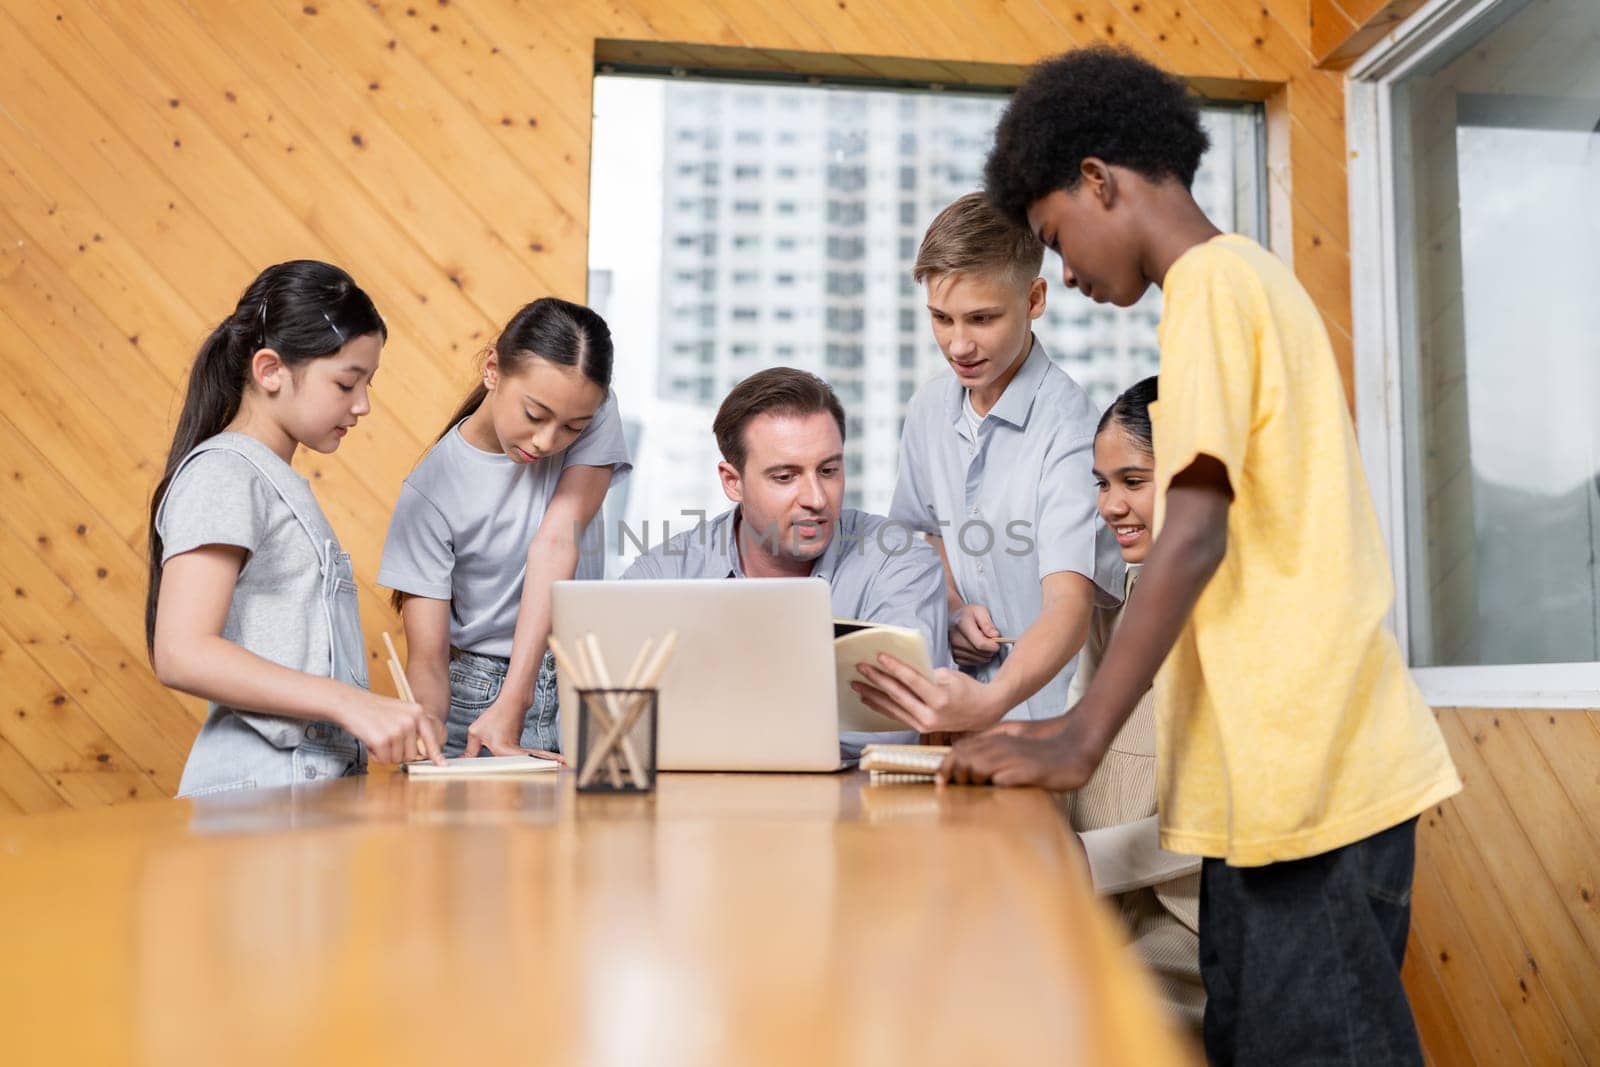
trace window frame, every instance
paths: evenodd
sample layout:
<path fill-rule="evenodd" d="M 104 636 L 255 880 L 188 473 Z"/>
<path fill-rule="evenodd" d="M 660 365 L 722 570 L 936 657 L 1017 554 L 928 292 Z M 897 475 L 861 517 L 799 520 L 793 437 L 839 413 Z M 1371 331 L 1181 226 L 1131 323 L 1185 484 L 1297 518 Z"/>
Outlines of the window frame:
<path fill-rule="evenodd" d="M 1396 593 L 1390 619 L 1409 666 L 1413 627 L 1426 627 L 1430 620 L 1410 612 L 1408 570 L 1410 541 L 1421 533 L 1406 520 L 1407 485 L 1416 484 L 1417 472 L 1408 470 L 1406 435 L 1421 416 L 1402 388 L 1401 250 L 1411 221 L 1400 216 L 1396 135 L 1405 117 L 1393 107 L 1397 84 L 1510 6 L 1525 0 L 1430 0 L 1347 70 L 1346 99 L 1356 425 L 1362 458 L 1393 569 Z M 1411 674 L 1431 706 L 1592 709 L 1600 706 L 1600 662 L 1411 667 Z"/>

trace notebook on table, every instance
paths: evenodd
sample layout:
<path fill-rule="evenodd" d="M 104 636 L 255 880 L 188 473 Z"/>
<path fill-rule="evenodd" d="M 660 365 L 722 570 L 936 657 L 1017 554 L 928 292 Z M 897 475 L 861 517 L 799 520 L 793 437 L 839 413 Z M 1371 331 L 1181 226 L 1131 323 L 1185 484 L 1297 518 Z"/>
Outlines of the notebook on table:
<path fill-rule="evenodd" d="M 520 775 L 557 771 L 560 766 L 559 762 L 523 755 L 506 756 L 458 757 L 447 759 L 443 767 L 424 760 L 403 765 L 405 772 L 412 777 L 429 778 L 451 778 Z"/>
<path fill-rule="evenodd" d="M 948 746 L 885 744 L 869 744 L 863 749 L 859 766 L 870 773 L 870 784 L 919 783 L 932 783 L 938 769 L 952 749 Z"/>

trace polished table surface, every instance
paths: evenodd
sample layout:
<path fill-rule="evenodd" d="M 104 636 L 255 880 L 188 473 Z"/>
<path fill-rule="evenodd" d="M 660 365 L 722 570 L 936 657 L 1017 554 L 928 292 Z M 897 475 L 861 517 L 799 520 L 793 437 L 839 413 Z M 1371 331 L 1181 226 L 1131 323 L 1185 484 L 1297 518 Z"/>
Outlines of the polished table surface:
<path fill-rule="evenodd" d="M 14 1063 L 575 1063 L 620 1064 L 953 1063 L 1156 1064 L 1193 1061 L 1164 1023 L 1149 980 L 1118 941 L 1112 916 L 1092 897 L 1081 862 L 1048 795 L 1037 791 L 868 784 L 864 775 L 663 775 L 653 796 L 578 795 L 567 772 L 531 779 L 420 781 L 386 773 L 314 785 L 0 821 L 0 1061 Z"/>

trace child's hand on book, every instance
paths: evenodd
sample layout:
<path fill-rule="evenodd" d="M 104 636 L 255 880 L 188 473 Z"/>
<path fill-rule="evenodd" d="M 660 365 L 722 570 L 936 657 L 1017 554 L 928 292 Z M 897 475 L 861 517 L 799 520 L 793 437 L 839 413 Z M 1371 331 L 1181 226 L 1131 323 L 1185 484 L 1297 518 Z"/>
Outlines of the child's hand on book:
<path fill-rule="evenodd" d="M 934 671 L 931 681 L 906 664 L 889 655 L 879 655 L 877 665 L 862 663 L 856 667 L 864 680 L 850 683 L 868 707 L 903 722 L 922 733 L 967 731 L 988 727 L 998 716 L 990 706 L 989 687 L 960 672 L 944 668 Z"/>
<path fill-rule="evenodd" d="M 497 698 L 468 728 L 463 756 L 476 757 L 485 749 L 494 756 L 527 755 L 550 758 L 548 754 L 527 749 L 519 745 L 526 711 L 515 702 L 502 702 Z"/>
<path fill-rule="evenodd" d="M 1037 786 L 1054 791 L 1069 791 L 1081 788 L 1093 774 L 1102 754 L 1087 737 L 1079 737 L 1068 715 L 1063 719 L 1045 721 L 1061 723 L 1060 727 L 1048 736 L 1030 736 L 992 731 L 957 743 L 938 771 L 936 780 L 940 784 L 990 784 L 1006 786 Z"/>

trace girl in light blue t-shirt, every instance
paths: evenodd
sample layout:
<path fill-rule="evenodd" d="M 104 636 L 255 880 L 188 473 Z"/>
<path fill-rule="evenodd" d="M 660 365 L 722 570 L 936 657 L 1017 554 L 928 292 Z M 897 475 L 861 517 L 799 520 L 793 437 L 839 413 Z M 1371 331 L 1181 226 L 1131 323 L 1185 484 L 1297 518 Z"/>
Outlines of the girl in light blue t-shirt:
<path fill-rule="evenodd" d="M 546 648 L 551 625 L 550 586 L 559 579 L 602 577 L 604 541 L 598 519 L 604 495 L 631 468 L 615 400 L 609 391 L 614 350 L 604 319 L 587 307 L 546 297 L 518 310 L 487 354 L 482 380 L 452 415 L 439 439 L 403 484 L 386 540 L 377 581 L 393 589 L 407 639 L 407 672 L 418 701 L 447 724 L 446 755 L 553 753 L 559 750 L 554 663 Z"/>
<path fill-rule="evenodd" d="M 369 297 L 340 268 L 316 261 L 292 261 L 267 268 L 244 292 L 232 313 L 213 330 L 194 360 L 171 451 L 152 501 L 146 635 L 153 666 L 164 684 L 209 700 L 209 712 L 186 762 L 178 795 L 196 796 L 230 790 L 298 784 L 365 771 L 368 754 L 386 763 L 415 758 L 419 746 L 437 760 L 443 731 L 421 706 L 368 692 L 365 653 L 352 568 L 308 484 L 289 464 L 300 447 L 331 454 L 370 407 L 369 392 L 387 331 Z"/>

